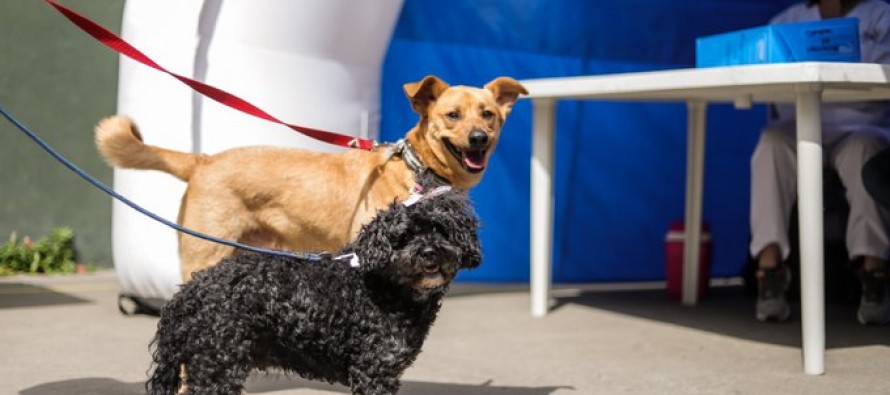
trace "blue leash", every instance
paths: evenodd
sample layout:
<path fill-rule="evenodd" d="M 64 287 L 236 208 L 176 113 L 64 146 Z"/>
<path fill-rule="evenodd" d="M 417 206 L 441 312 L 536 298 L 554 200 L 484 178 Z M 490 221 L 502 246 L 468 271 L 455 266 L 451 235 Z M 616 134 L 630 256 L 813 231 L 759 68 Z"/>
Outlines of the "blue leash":
<path fill-rule="evenodd" d="M 112 197 L 141 213 L 173 229 L 201 239 L 225 245 L 258 253 L 316 261 L 320 261 L 329 256 L 327 253 L 299 253 L 256 247 L 204 234 L 181 226 L 165 219 L 140 206 L 119 194 L 75 165 L 52 148 L 48 144 L 11 115 L 0 104 L 0 113 L 10 122 L 59 162 L 88 182 Z"/>

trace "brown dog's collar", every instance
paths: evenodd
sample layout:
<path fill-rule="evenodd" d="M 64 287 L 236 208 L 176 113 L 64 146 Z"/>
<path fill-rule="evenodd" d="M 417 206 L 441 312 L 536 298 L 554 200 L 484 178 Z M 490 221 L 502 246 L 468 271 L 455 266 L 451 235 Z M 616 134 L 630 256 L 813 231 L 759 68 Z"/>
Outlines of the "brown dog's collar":
<path fill-rule="evenodd" d="M 416 174 L 420 174 L 427 170 L 427 166 L 423 163 L 417 155 L 416 152 L 408 141 L 404 139 L 400 139 L 389 147 L 389 156 L 398 155 L 402 158 L 410 169 Z"/>

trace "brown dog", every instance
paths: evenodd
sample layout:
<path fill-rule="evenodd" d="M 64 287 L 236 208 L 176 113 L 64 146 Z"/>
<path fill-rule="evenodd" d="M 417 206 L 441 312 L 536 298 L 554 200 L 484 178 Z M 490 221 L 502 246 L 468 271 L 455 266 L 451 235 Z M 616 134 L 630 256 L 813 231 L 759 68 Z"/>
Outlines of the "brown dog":
<path fill-rule="evenodd" d="M 203 233 L 256 246 L 300 251 L 337 250 L 351 240 L 373 215 L 394 201 L 405 199 L 414 185 L 415 173 L 425 167 L 458 188 L 466 190 L 479 182 L 499 138 L 502 126 L 518 96 L 528 92 L 521 84 L 509 77 L 500 77 L 479 88 L 449 85 L 434 76 L 427 76 L 421 81 L 404 85 L 404 91 L 421 120 L 405 136 L 410 148 L 405 152 L 388 145 L 369 151 L 355 149 L 335 154 L 321 153 L 291 148 L 257 147 L 234 148 L 211 156 L 173 151 L 145 144 L 135 125 L 127 117 L 115 116 L 104 119 L 96 126 L 96 145 L 110 165 L 125 168 L 162 170 L 188 183 L 181 205 L 178 222 L 183 226 Z M 230 247 L 179 234 L 182 280 L 187 281 L 193 272 L 214 264 L 234 251 Z M 411 160 L 415 157 L 421 162 L 418 167 Z"/>

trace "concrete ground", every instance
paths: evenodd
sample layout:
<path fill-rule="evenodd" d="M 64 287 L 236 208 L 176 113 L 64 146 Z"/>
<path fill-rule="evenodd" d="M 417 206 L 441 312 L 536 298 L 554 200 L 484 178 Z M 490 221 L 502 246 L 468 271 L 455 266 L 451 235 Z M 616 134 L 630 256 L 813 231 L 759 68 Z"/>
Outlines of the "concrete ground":
<path fill-rule="evenodd" d="M 855 306 L 828 304 L 826 375 L 809 376 L 802 373 L 799 320 L 784 324 L 760 324 L 753 319 L 753 300 L 738 286 L 717 287 L 703 304 L 691 309 L 665 297 L 662 289 L 624 289 L 620 286 L 559 287 L 552 313 L 544 319 L 531 319 L 526 286 L 457 285 L 451 292 L 417 362 L 404 373 L 402 394 L 447 395 L 698 394 L 890 394 L 890 327 L 860 327 L 855 321 Z M 80 276 L 0 278 L 0 394 L 38 395 L 73 394 L 110 395 L 141 394 L 149 362 L 148 346 L 158 318 L 151 316 L 122 316 L 116 308 L 117 282 L 112 271 Z M 345 394 L 346 388 L 275 374 L 256 374 L 249 383 L 248 394 Z"/>

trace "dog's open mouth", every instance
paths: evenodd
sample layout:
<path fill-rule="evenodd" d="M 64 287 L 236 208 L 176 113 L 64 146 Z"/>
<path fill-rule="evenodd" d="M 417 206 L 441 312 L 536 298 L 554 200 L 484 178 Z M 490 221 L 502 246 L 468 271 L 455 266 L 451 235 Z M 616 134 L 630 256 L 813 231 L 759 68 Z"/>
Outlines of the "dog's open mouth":
<path fill-rule="evenodd" d="M 443 142 L 444 144 L 450 152 L 461 164 L 464 169 L 471 173 L 478 173 L 484 170 L 486 166 L 486 153 L 487 149 L 478 149 L 474 150 L 470 149 L 460 149 L 453 145 L 447 138 L 443 138 Z"/>
<path fill-rule="evenodd" d="M 431 290 L 445 285 L 448 281 L 441 269 L 439 265 L 431 265 L 423 268 L 421 273 L 416 283 L 416 287 L 423 290 Z"/>

